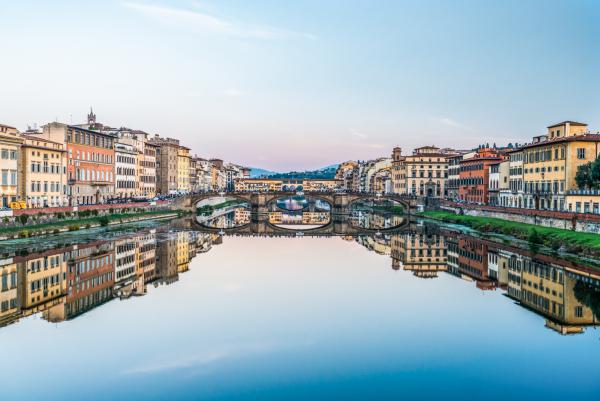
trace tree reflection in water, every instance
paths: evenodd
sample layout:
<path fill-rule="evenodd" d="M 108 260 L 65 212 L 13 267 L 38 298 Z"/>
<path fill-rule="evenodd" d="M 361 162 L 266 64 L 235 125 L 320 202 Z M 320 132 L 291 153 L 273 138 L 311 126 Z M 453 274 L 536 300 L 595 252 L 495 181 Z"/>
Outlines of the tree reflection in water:
<path fill-rule="evenodd" d="M 2 291 L 0 295 L 0 325 L 5 326 L 27 316 L 41 313 L 44 319 L 53 322 L 69 320 L 116 298 L 123 299 L 146 295 L 148 284 L 158 287 L 176 282 L 190 267 L 190 261 L 223 242 L 223 234 L 188 229 L 176 230 L 170 224 L 154 229 L 146 229 L 111 240 L 100 240 L 31 252 L 26 249 L 13 249 L 3 254 L 0 272 Z M 368 250 L 390 258 L 392 269 L 410 271 L 418 279 L 434 279 L 442 274 L 474 282 L 476 288 L 485 291 L 500 291 L 529 310 L 544 317 L 548 328 L 562 334 L 582 333 L 586 326 L 598 324 L 600 308 L 600 272 L 593 268 L 548 256 L 533 254 L 526 250 L 447 230 L 432 224 L 414 224 L 400 233 L 387 235 L 363 235 L 340 237 L 345 240 L 355 242 Z M 238 224 L 249 221 L 249 216 L 235 210 L 219 217 Z"/>

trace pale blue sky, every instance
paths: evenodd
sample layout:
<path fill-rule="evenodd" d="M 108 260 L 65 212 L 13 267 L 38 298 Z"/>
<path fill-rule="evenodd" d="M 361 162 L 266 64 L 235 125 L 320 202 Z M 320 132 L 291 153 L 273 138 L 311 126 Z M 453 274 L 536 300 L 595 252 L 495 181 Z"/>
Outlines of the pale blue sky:
<path fill-rule="evenodd" d="M 92 105 L 102 123 L 127 126 L 182 139 L 195 153 L 277 170 L 314 168 L 349 159 L 365 159 L 388 154 L 396 144 L 408 150 L 426 144 L 464 148 L 487 142 L 525 141 L 551 123 L 571 119 L 589 123 L 593 130 L 600 130 L 600 2 L 596 1 L 319 1 L 168 1 L 164 0 L 46 1 L 2 1 L 0 8 L 0 49 L 2 56 L 0 122 L 20 127 L 55 120 L 81 122 Z"/>

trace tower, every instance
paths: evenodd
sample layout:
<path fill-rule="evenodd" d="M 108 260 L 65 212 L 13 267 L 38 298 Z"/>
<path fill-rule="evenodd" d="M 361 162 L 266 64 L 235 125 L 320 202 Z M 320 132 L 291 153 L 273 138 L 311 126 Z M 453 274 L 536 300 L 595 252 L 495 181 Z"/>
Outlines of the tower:
<path fill-rule="evenodd" d="M 96 116 L 93 112 L 92 107 L 90 107 L 90 112 L 87 117 L 87 119 L 88 125 L 93 126 L 96 124 Z"/>

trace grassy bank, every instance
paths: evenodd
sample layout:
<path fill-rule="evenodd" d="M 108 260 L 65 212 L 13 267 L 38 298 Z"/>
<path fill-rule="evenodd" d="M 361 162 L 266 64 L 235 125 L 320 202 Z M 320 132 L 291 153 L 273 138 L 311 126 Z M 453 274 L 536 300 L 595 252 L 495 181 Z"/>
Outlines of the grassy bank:
<path fill-rule="evenodd" d="M 0 228 L 0 237 L 17 237 L 24 238 L 41 235 L 50 234 L 54 234 L 65 231 L 76 231 L 89 228 L 133 221 L 148 219 L 177 214 L 181 214 L 182 212 L 167 210 L 151 211 L 133 213 L 128 213 L 72 219 L 40 224 L 36 224 L 32 222 L 23 227 L 6 227 Z"/>
<path fill-rule="evenodd" d="M 461 215 L 457 215 L 450 212 L 441 211 L 423 212 L 421 216 L 451 223 L 459 224 L 470 227 L 481 232 L 490 233 L 499 233 L 512 236 L 529 242 L 538 245 L 543 245 L 556 250 L 562 247 L 569 252 L 583 254 L 591 256 L 600 256 L 600 235 L 591 233 L 586 233 L 509 221 L 495 218 Z"/>
<path fill-rule="evenodd" d="M 381 211 L 388 212 L 394 214 L 404 214 L 404 208 L 400 205 L 396 205 L 392 206 L 372 206 L 371 208 L 376 211 Z"/>

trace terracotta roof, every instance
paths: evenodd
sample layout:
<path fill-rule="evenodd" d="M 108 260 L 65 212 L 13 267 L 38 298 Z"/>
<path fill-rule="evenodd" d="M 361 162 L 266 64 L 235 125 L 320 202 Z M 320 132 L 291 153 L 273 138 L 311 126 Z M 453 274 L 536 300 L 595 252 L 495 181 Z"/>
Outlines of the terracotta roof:
<path fill-rule="evenodd" d="M 561 126 L 567 124 L 574 126 L 587 126 L 587 124 L 578 122 L 572 121 L 567 120 L 547 127 L 547 128 L 551 128 Z"/>
<path fill-rule="evenodd" d="M 50 140 L 40 136 L 40 137 L 35 136 L 33 135 L 21 134 L 21 135 L 23 138 L 33 140 L 46 142 L 63 145 L 63 143 L 55 141 Z"/>
<path fill-rule="evenodd" d="M 544 141 L 542 142 L 534 143 L 522 146 L 518 149 L 525 149 L 543 146 L 551 144 L 560 143 L 580 141 L 595 142 L 600 142 L 600 134 L 585 134 L 583 135 L 578 135 L 566 137 L 561 137 Z"/>

